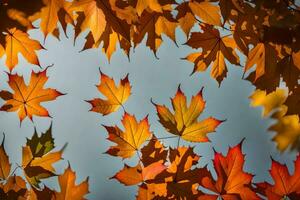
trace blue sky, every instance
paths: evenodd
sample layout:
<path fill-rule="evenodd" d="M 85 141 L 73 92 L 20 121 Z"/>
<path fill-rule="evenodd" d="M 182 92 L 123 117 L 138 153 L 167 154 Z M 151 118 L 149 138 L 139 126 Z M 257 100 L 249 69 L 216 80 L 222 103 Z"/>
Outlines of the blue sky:
<path fill-rule="evenodd" d="M 123 114 L 122 108 L 117 112 L 104 117 L 96 113 L 88 112 L 90 105 L 84 101 L 101 96 L 94 85 L 99 83 L 99 68 L 117 81 L 129 72 L 129 79 L 132 85 L 132 94 L 124 106 L 127 111 L 140 119 L 149 114 L 151 129 L 158 137 L 170 136 L 158 122 L 155 108 L 150 102 L 151 97 L 156 103 L 170 105 L 170 97 L 173 97 L 179 84 L 188 98 L 195 94 L 204 86 L 204 97 L 207 102 L 205 111 L 199 119 L 211 116 L 221 119 L 228 119 L 217 130 L 217 132 L 209 135 L 211 142 L 198 144 L 181 142 L 181 145 L 187 145 L 196 146 L 196 152 L 201 155 L 200 165 L 208 164 L 209 168 L 212 169 L 213 147 L 218 151 L 226 153 L 229 146 L 235 145 L 245 138 L 243 151 L 246 155 L 245 170 L 256 175 L 254 181 L 269 180 L 268 170 L 270 166 L 270 156 L 288 164 L 291 171 L 295 154 L 287 153 L 279 154 L 274 144 L 271 140 L 273 133 L 266 131 L 272 122 L 270 119 L 261 119 L 261 108 L 252 108 L 248 98 L 254 89 L 249 82 L 242 80 L 243 69 L 239 67 L 228 64 L 228 75 L 219 88 L 217 82 L 210 77 L 210 72 L 200 73 L 190 76 L 193 68 L 193 64 L 181 59 L 194 50 L 181 45 L 187 40 L 181 31 L 177 30 L 177 41 L 179 48 L 168 38 L 164 38 L 164 42 L 158 52 L 158 60 L 149 49 L 145 47 L 145 42 L 136 48 L 129 61 L 122 51 L 118 50 L 112 57 L 110 64 L 100 49 L 87 50 L 80 53 L 84 40 L 81 36 L 73 46 L 73 39 L 62 36 L 61 41 L 49 36 L 44 46 L 47 50 L 40 51 L 39 56 L 42 67 L 54 64 L 48 71 L 49 80 L 46 86 L 68 94 L 60 97 L 55 101 L 43 104 L 49 111 L 53 118 L 34 118 L 34 123 L 27 119 L 20 126 L 18 117 L 16 113 L 0 112 L 0 131 L 6 134 L 6 148 L 12 163 L 21 163 L 21 147 L 32 134 L 35 126 L 38 132 L 44 132 L 53 122 L 53 134 L 58 149 L 66 143 L 69 143 L 64 154 L 65 161 L 55 166 L 60 174 L 70 161 L 72 168 L 77 172 L 78 182 L 89 176 L 90 192 L 89 199 L 134 199 L 137 187 L 126 187 L 109 178 L 123 167 L 123 160 L 103 154 L 112 144 L 106 140 L 107 134 L 101 124 L 110 125 L 119 125 Z M 41 69 L 29 64 L 21 58 L 20 63 L 13 71 L 25 76 L 28 81 L 32 68 L 36 71 Z M 1 59 L 0 89 L 9 89 L 7 83 L 6 67 Z M 37 29 L 30 32 L 33 38 L 43 41 L 42 35 Z M 177 141 L 173 139 L 163 140 L 166 146 L 174 146 Z M 56 178 L 47 181 L 53 188 L 57 188 Z M 137 162 L 137 158 L 124 161 L 132 165 Z M 0 104 L 4 103 L 0 99 Z"/>

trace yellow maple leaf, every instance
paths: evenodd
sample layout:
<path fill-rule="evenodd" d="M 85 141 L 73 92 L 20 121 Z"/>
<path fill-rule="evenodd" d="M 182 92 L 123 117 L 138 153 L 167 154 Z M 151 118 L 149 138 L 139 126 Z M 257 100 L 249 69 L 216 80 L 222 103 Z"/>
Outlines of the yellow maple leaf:
<path fill-rule="evenodd" d="M 123 79 L 120 82 L 118 86 L 115 83 L 113 79 L 104 74 L 104 73 L 100 72 L 101 76 L 100 84 L 96 86 L 101 94 L 102 93 L 107 99 L 104 99 L 98 98 L 88 101 L 92 106 L 91 110 L 90 111 L 101 113 L 101 114 L 106 115 L 116 111 L 126 102 L 130 95 L 131 89 L 131 87 L 128 79 L 128 75 Z"/>
<path fill-rule="evenodd" d="M 135 117 L 135 116 L 130 115 L 127 113 L 125 113 L 122 120 L 122 123 L 125 129 L 123 132 L 119 127 L 115 126 L 116 127 L 104 126 L 109 134 L 108 140 L 109 140 L 117 144 L 118 145 L 110 147 L 108 151 L 105 153 L 107 153 L 113 156 L 119 156 L 123 158 L 127 158 L 131 157 L 138 151 L 141 146 L 151 135 L 149 128 L 148 118 L 146 117 L 138 123 Z"/>
<path fill-rule="evenodd" d="M 276 135 L 272 138 L 277 144 L 277 148 L 281 151 L 283 151 L 290 147 L 293 149 L 300 149 L 299 141 L 300 137 L 300 130 L 299 115 L 286 115 L 287 110 L 287 106 L 284 104 L 287 98 L 287 93 L 285 89 L 278 89 L 268 95 L 265 91 L 257 90 L 250 96 L 251 101 L 251 105 L 255 107 L 259 106 L 263 106 L 263 118 L 269 115 L 272 113 L 271 117 L 277 121 L 273 125 L 269 127 L 269 130 L 276 132 Z"/>
<path fill-rule="evenodd" d="M 172 106 L 174 110 L 174 115 L 165 105 L 161 105 L 153 104 L 156 106 L 157 112 L 159 118 L 159 122 L 165 127 L 167 131 L 171 133 L 179 136 L 185 140 L 193 142 L 205 142 L 209 141 L 206 134 L 216 131 L 214 130 L 223 122 L 212 117 L 207 118 L 201 121 L 197 120 L 203 110 L 205 106 L 205 102 L 202 97 L 202 90 L 196 95 L 192 97 L 191 102 L 189 106 L 187 106 L 187 102 L 186 97 L 181 90 L 179 86 L 177 92 L 174 98 L 172 98 Z"/>

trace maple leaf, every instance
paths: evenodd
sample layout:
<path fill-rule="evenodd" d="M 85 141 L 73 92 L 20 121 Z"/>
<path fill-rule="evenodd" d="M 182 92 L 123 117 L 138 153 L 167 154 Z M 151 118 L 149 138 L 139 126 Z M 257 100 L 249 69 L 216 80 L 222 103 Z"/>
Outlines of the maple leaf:
<path fill-rule="evenodd" d="M 295 53 L 290 51 L 292 50 L 291 49 L 280 46 L 279 46 L 276 51 L 281 53 L 280 54 L 280 60 L 278 60 L 277 64 L 267 65 L 269 66 L 265 68 L 265 73 L 256 80 L 256 72 L 252 72 L 247 78 L 247 80 L 251 81 L 256 87 L 257 89 L 266 90 L 268 94 L 269 93 L 275 91 L 277 87 L 280 87 L 280 83 L 281 78 L 285 83 L 289 90 L 290 91 L 296 90 L 298 85 L 298 80 L 300 76 L 300 70 L 297 66 L 297 57 Z M 288 113 L 291 114 L 297 114 L 295 113 Z"/>
<path fill-rule="evenodd" d="M 27 191 L 27 196 L 26 194 L 27 199 L 32 200 L 37 200 L 41 199 L 46 200 L 53 200 L 55 194 L 53 190 L 52 190 L 46 186 L 43 186 L 45 187 L 41 190 L 39 190 L 33 187 L 33 188 L 30 189 L 32 190 Z"/>
<path fill-rule="evenodd" d="M 203 30 L 203 33 L 199 32 L 192 32 L 190 39 L 185 43 L 193 48 L 202 48 L 202 53 L 193 53 L 184 58 L 189 61 L 194 63 L 194 67 L 193 74 L 197 71 L 205 71 L 212 62 L 213 64 L 211 71 L 211 76 L 216 79 L 219 83 L 226 77 L 227 69 L 225 62 L 225 57 L 231 64 L 239 65 L 239 58 L 235 52 L 236 44 L 235 42 L 229 35 L 221 37 L 219 31 L 211 26 L 205 25 L 201 25 L 201 29 Z"/>
<path fill-rule="evenodd" d="M 299 115 L 287 115 L 288 107 L 283 104 L 288 102 L 287 92 L 283 89 L 278 89 L 268 95 L 265 91 L 256 90 L 250 97 L 252 106 L 263 106 L 264 110 L 262 115 L 265 117 L 272 113 L 271 117 L 276 120 L 274 124 L 269 127 L 269 131 L 275 131 L 276 133 L 272 140 L 277 143 L 277 148 L 281 151 L 285 151 L 289 146 L 292 149 L 300 149 L 299 138 L 300 140 L 300 130 Z"/>
<path fill-rule="evenodd" d="M 2 142 L 2 143 L 0 147 L 0 180 L 6 180 L 9 176 L 9 175 L 11 168 L 11 164 L 9 162 L 9 158 L 4 148 L 4 145 L 5 137 L 4 135 Z"/>
<path fill-rule="evenodd" d="M 256 66 L 256 73 L 254 81 L 255 81 L 265 73 L 265 70 L 266 66 L 275 66 L 277 62 L 276 61 L 276 53 L 275 51 L 270 45 L 262 43 L 258 43 L 255 47 L 251 49 L 248 55 L 248 57 L 244 70 L 246 71 L 245 72 L 252 68 L 255 64 Z"/>
<path fill-rule="evenodd" d="M 146 9 L 148 8 L 152 11 L 158 12 L 162 12 L 163 11 L 162 7 L 159 2 L 158 0 L 138 0 L 136 6 L 136 11 L 139 16 L 141 16 L 142 12 Z"/>
<path fill-rule="evenodd" d="M 163 145 L 154 135 L 153 138 L 149 141 L 147 145 L 144 146 L 141 150 L 142 155 L 141 160 L 144 166 L 148 166 L 154 163 L 159 162 L 165 163 L 167 158 L 168 152 Z"/>
<path fill-rule="evenodd" d="M 73 172 L 70 166 L 70 164 L 63 174 L 58 177 L 60 187 L 61 191 L 59 192 L 55 192 L 55 199 L 58 200 L 64 200 L 68 199 L 77 200 L 83 200 L 85 195 L 89 193 L 88 186 L 89 188 L 88 179 L 88 178 L 84 181 L 78 185 L 76 185 L 75 180 L 76 180 L 76 176 L 75 172 Z"/>
<path fill-rule="evenodd" d="M 54 89 L 44 89 L 43 86 L 47 82 L 48 78 L 46 74 L 47 68 L 41 72 L 36 73 L 32 71 L 30 81 L 28 85 L 26 85 L 23 77 L 16 74 L 8 74 L 9 79 L 8 83 L 11 88 L 14 92 L 14 93 L 7 91 L 0 91 L 0 97 L 7 102 L 0 108 L 1 111 L 12 112 L 18 111 L 18 115 L 21 123 L 25 117 L 29 117 L 32 120 L 33 115 L 38 116 L 45 117 L 49 117 L 49 113 L 45 108 L 40 105 L 41 102 L 45 102 L 50 101 L 55 99 L 63 94 Z"/>
<path fill-rule="evenodd" d="M 189 147 L 180 147 L 176 149 L 169 148 L 169 160 L 170 164 L 166 170 L 156 176 L 155 180 L 151 181 L 145 185 L 140 187 L 140 191 L 142 196 L 146 195 L 150 196 L 165 197 L 162 199 L 196 199 L 199 194 L 197 190 L 199 184 L 204 177 L 209 176 L 209 171 L 205 168 L 195 168 L 198 162 L 200 157 L 193 152 L 193 148 Z"/>
<path fill-rule="evenodd" d="M 205 106 L 205 102 L 202 96 L 202 88 L 198 93 L 198 94 L 192 97 L 191 102 L 188 107 L 186 97 L 182 91 L 179 86 L 175 97 L 171 99 L 174 112 L 174 114 L 165 106 L 155 104 L 160 123 L 164 126 L 167 131 L 178 136 L 179 136 L 185 140 L 193 142 L 208 142 L 207 134 L 216 131 L 214 130 L 223 122 L 212 117 L 207 118 L 201 121 L 197 120 L 199 116 L 202 112 Z"/>
<path fill-rule="evenodd" d="M 8 177 L 8 179 L 4 184 L 0 183 L 0 199 L 9 200 L 20 199 L 26 199 L 27 192 L 26 183 L 20 176 L 13 175 L 13 176 Z"/>
<path fill-rule="evenodd" d="M 215 180 L 211 177 L 208 176 L 203 178 L 201 184 L 204 188 L 214 193 L 212 194 L 204 194 L 199 197 L 198 200 L 213 199 L 217 200 L 219 197 L 223 199 L 239 199 L 244 200 L 249 199 L 250 200 L 260 199 L 255 192 L 251 189 L 251 183 L 253 175 L 247 173 L 243 171 L 244 160 L 244 156 L 241 151 L 242 142 L 234 147 L 230 148 L 226 156 L 216 152 L 213 162 L 217 175 L 217 180 Z"/>
<path fill-rule="evenodd" d="M 249 98 L 251 99 L 251 106 L 255 107 L 260 106 L 264 107 L 263 108 L 263 111 L 262 116 L 265 117 L 269 115 L 270 113 L 276 109 L 277 109 L 285 102 L 287 97 L 287 93 L 286 90 L 282 89 L 277 89 L 277 90 L 269 94 L 268 94 L 264 91 L 260 90 L 256 90 Z"/>
<path fill-rule="evenodd" d="M 101 0 L 96 1 L 94 0 L 77 0 L 72 2 L 72 5 L 69 9 L 78 13 L 84 13 L 84 17 L 79 17 L 75 29 L 75 39 L 82 32 L 86 30 L 86 29 L 90 29 L 91 33 L 87 35 L 86 39 L 87 39 L 84 49 L 93 48 L 97 48 L 103 41 L 103 50 L 106 54 L 109 60 L 116 47 L 117 41 L 119 41 L 121 46 L 125 51 L 128 55 L 131 45 L 130 44 L 130 26 L 125 19 L 120 19 L 117 14 L 112 5 L 113 1 Z"/>
<path fill-rule="evenodd" d="M 86 101 L 92 105 L 91 111 L 99 113 L 106 115 L 116 111 L 125 103 L 130 95 L 131 91 L 131 87 L 128 79 L 128 75 L 120 81 L 119 85 L 117 86 L 112 78 L 108 77 L 108 76 L 101 72 L 100 71 L 101 76 L 99 85 L 97 85 L 99 92 L 103 94 L 107 99 L 105 99 L 97 98 L 92 100 Z"/>
<path fill-rule="evenodd" d="M 133 34 L 133 42 L 135 47 L 140 43 L 141 43 L 146 35 L 147 33 L 147 37 L 146 44 L 154 53 L 156 57 L 156 52 L 162 42 L 162 34 L 166 35 L 175 42 L 175 30 L 178 24 L 176 20 L 174 19 L 170 9 L 163 9 L 163 12 L 152 12 L 144 11 L 141 16 L 138 25 L 135 26 L 136 30 Z M 173 1 L 169 2 L 167 0 L 163 6 L 167 8 L 173 4 Z"/>
<path fill-rule="evenodd" d="M 66 28 L 68 23 L 74 24 L 72 23 L 75 18 L 69 9 L 70 9 L 71 3 L 67 1 L 63 0 L 44 0 L 42 1 L 46 4 L 45 5 L 41 10 L 41 11 L 34 16 L 30 18 L 28 18 L 32 21 L 34 21 L 39 18 L 41 19 L 40 27 L 43 33 L 45 38 L 46 38 L 49 33 L 51 33 L 58 38 L 58 32 L 57 23 L 60 22 L 66 33 Z"/>
<path fill-rule="evenodd" d="M 115 126 L 116 127 L 103 126 L 105 127 L 107 131 L 109 136 L 108 139 L 109 140 L 117 144 L 116 146 L 112 146 L 106 153 L 107 153 L 113 156 L 119 156 L 123 158 L 128 158 L 133 156 L 134 154 L 141 146 L 151 135 L 149 128 L 148 118 L 146 117 L 138 123 L 135 117 L 135 116 L 125 113 L 122 120 L 122 123 L 126 131 L 122 131 L 119 127 Z"/>
<path fill-rule="evenodd" d="M 280 151 L 284 151 L 285 150 L 289 147 L 291 147 L 291 149 L 300 149 L 300 144 L 299 139 L 300 141 L 300 129 L 299 116 L 297 115 L 289 115 L 285 116 L 281 116 L 276 123 L 269 127 L 269 130 L 274 131 L 277 133 L 272 140 L 276 142 L 277 143 L 277 147 Z"/>
<path fill-rule="evenodd" d="M 195 0 L 191 0 L 193 1 L 189 1 L 189 6 L 192 12 L 202 20 L 206 23 L 208 24 L 220 26 L 221 24 L 220 7 L 210 2 L 204 1 L 198 2 Z"/>
<path fill-rule="evenodd" d="M 31 139 L 27 139 L 26 146 L 23 147 L 22 160 L 22 167 L 27 180 L 32 185 L 39 188 L 40 179 L 43 179 L 55 176 L 55 169 L 53 168 L 53 164 L 61 160 L 63 151 L 65 146 L 59 151 L 51 152 L 54 148 L 54 141 L 52 137 L 52 131 L 51 126 L 46 132 L 47 133 L 42 133 L 40 137 L 35 132 Z"/>
<path fill-rule="evenodd" d="M 29 63 L 34 64 L 40 66 L 38 58 L 35 51 L 42 49 L 42 47 L 38 41 L 30 39 L 28 34 L 16 29 L 17 28 L 14 28 L 7 30 L 5 40 L 6 38 L 5 54 L 6 52 L 6 65 L 11 72 L 18 63 L 18 55 L 20 52 Z"/>
<path fill-rule="evenodd" d="M 244 1 L 236 0 L 220 0 L 219 3 L 220 10 L 223 18 L 225 22 L 230 19 L 230 20 L 234 19 L 234 14 L 232 13 L 239 13 L 239 15 L 240 15 L 246 12 L 245 11 L 244 12 L 243 5 L 239 5 L 241 4 L 245 4 Z M 239 2 L 240 4 L 236 3 Z"/>
<path fill-rule="evenodd" d="M 125 164 L 124 168 L 112 177 L 112 178 L 116 179 L 121 183 L 122 183 L 127 186 L 135 185 L 146 181 L 155 179 L 156 176 L 167 168 L 167 167 L 160 162 L 156 162 L 144 167 L 140 164 L 139 162 L 137 166 L 131 167 Z"/>
<path fill-rule="evenodd" d="M 288 199 L 299 199 L 300 197 L 300 181 L 299 183 L 300 175 L 300 157 L 299 154 L 294 162 L 295 167 L 294 170 L 295 170 L 293 174 L 291 175 L 288 170 L 287 166 L 285 164 L 283 165 L 276 161 L 272 159 L 272 165 L 270 171 L 269 171 L 272 178 L 274 182 L 275 183 L 271 184 L 267 182 L 258 183 L 256 184 L 258 192 L 269 199 L 275 200 Z"/>
<path fill-rule="evenodd" d="M 195 16 L 193 14 L 189 6 L 189 2 L 183 2 L 177 6 L 176 9 L 178 13 L 176 17 L 182 30 L 183 30 L 187 37 L 189 36 L 190 31 L 196 22 Z"/>

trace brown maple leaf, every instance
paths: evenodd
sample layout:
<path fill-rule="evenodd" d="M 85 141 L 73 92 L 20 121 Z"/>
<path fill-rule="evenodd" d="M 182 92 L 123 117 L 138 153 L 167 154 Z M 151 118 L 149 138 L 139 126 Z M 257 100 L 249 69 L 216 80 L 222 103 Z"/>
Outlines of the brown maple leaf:
<path fill-rule="evenodd" d="M 200 26 L 204 33 L 198 32 L 192 32 L 190 39 L 185 43 L 189 46 L 193 48 L 202 48 L 202 51 L 198 53 L 193 53 L 189 55 L 185 58 L 189 61 L 194 63 L 194 67 L 193 74 L 197 71 L 205 71 L 209 67 L 212 62 L 213 64 L 211 71 L 211 76 L 217 80 L 220 83 L 227 74 L 227 68 L 225 62 L 225 57 L 231 64 L 239 65 L 239 58 L 235 52 L 236 44 L 233 38 L 230 37 L 230 35 L 222 36 L 221 38 L 219 31 L 212 26 L 204 25 Z"/>

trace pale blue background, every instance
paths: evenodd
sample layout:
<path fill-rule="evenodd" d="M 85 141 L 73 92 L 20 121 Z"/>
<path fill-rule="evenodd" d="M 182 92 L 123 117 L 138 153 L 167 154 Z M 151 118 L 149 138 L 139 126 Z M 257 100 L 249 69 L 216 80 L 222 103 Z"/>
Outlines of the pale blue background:
<path fill-rule="evenodd" d="M 193 67 L 192 63 L 179 59 L 194 51 L 180 44 L 178 49 L 170 39 L 164 37 L 164 42 L 158 52 L 158 60 L 146 46 L 144 41 L 131 55 L 130 63 L 124 53 L 119 50 L 113 55 L 110 64 L 100 49 L 89 50 L 79 53 L 85 40 L 81 37 L 73 47 L 73 40 L 71 30 L 69 40 L 62 35 L 61 41 L 49 36 L 44 46 L 47 50 L 38 52 L 42 67 L 54 64 L 52 68 L 48 69 L 49 80 L 46 86 L 57 89 L 66 94 L 55 101 L 43 104 L 49 111 L 53 119 L 47 118 L 34 118 L 34 124 L 26 118 L 21 127 L 16 113 L 0 112 L 0 132 L 5 132 L 6 136 L 5 146 L 12 163 L 21 163 L 21 146 L 25 144 L 26 138 L 31 136 L 35 126 L 39 132 L 47 130 L 52 120 L 53 126 L 53 133 L 58 149 L 68 142 L 68 146 L 64 154 L 65 161 L 57 165 L 58 172 L 62 173 L 69 160 L 72 167 L 76 172 L 78 177 L 78 183 L 89 175 L 90 190 L 89 199 L 106 199 L 104 200 L 134 199 L 137 187 L 126 187 L 109 178 L 124 166 L 120 158 L 111 157 L 103 153 L 108 149 L 111 143 L 106 140 L 107 134 L 101 124 L 110 125 L 119 124 L 123 113 L 121 109 L 117 112 L 104 117 L 96 113 L 88 112 L 90 105 L 84 101 L 100 96 L 95 86 L 99 81 L 98 67 L 105 73 L 117 80 L 129 73 L 129 78 L 132 85 L 132 94 L 124 106 L 128 112 L 134 113 L 139 120 L 149 113 L 151 129 L 158 137 L 170 136 L 157 121 L 156 111 L 150 101 L 151 97 L 155 102 L 170 106 L 170 97 L 174 97 L 177 87 L 181 82 L 182 89 L 189 98 L 204 85 L 204 97 L 207 102 L 205 111 L 201 118 L 213 116 L 219 119 L 228 119 L 217 130 L 217 132 L 209 135 L 211 143 L 194 144 L 181 142 L 181 145 L 196 145 L 196 152 L 202 156 L 200 164 L 203 165 L 207 164 L 212 169 L 213 148 L 226 154 L 229 146 L 235 145 L 245 138 L 243 151 L 246 155 L 245 170 L 256 175 L 254 181 L 270 180 L 268 173 L 270 165 L 270 156 L 288 164 L 291 171 L 295 154 L 278 154 L 275 145 L 271 140 L 273 133 L 268 132 L 267 128 L 273 123 L 270 119 L 261 119 L 261 108 L 251 108 L 248 97 L 255 88 L 248 82 L 242 80 L 242 68 L 235 66 L 229 65 L 228 76 L 219 88 L 216 81 L 211 78 L 209 72 L 189 76 Z M 32 69 L 39 71 L 38 67 L 30 65 L 21 58 L 20 64 L 14 70 L 28 79 Z M 6 67 L 1 59 L 0 89 L 9 89 L 7 82 Z M 187 41 L 181 30 L 177 29 L 177 43 L 182 44 Z M 43 40 L 40 31 L 30 31 L 33 38 Z M 57 188 L 56 178 L 46 181 L 52 187 Z M 176 139 L 164 140 L 165 145 L 175 145 Z M 134 159 L 126 163 L 133 164 L 137 161 Z M 0 104 L 4 104 L 1 99 Z"/>

